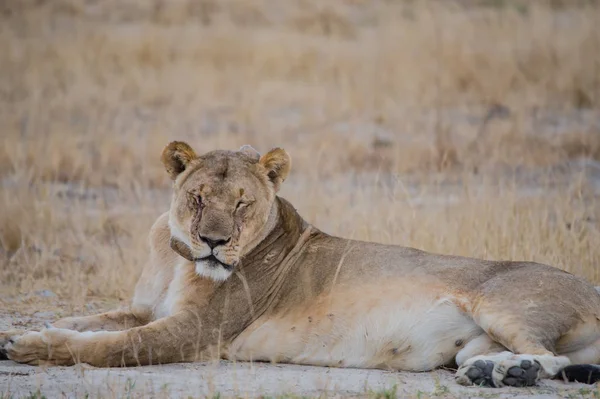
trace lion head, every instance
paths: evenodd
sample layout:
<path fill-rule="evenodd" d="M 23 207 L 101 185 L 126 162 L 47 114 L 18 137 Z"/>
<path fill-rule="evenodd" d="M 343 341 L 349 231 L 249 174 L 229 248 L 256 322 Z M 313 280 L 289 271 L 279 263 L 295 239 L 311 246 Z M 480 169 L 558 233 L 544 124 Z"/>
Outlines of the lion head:
<path fill-rule="evenodd" d="M 175 184 L 169 216 L 169 225 L 171 233 L 171 247 L 182 256 L 195 264 L 197 274 L 219 281 L 227 279 L 243 257 L 266 237 L 272 227 L 270 222 L 275 216 L 274 205 L 276 194 L 289 172 L 292 160 L 285 150 L 276 148 L 261 157 L 256 150 L 244 145 L 239 151 L 213 151 L 200 156 L 186 143 L 176 141 L 169 144 L 162 153 L 162 162 Z"/>

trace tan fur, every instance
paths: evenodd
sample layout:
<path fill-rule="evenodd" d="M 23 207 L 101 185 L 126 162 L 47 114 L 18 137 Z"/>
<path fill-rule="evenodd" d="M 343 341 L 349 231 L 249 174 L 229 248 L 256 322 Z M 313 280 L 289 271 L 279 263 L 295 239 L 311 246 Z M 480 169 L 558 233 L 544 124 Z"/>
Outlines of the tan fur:
<path fill-rule="evenodd" d="M 422 371 L 457 362 L 460 368 L 458 382 L 467 382 L 465 368 L 481 357 L 497 363 L 493 379 L 500 386 L 507 367 L 532 359 L 544 367 L 540 377 L 547 377 L 572 360 L 600 361 L 600 295 L 588 282 L 553 267 L 529 262 L 497 262 L 428 253 L 411 248 L 348 240 L 330 236 L 307 224 L 287 201 L 275 195 L 290 170 L 290 157 L 283 149 L 275 149 L 262 156 L 247 147 L 239 151 L 214 151 L 198 157 L 188 144 L 174 141 L 163 152 L 162 160 L 174 183 L 171 209 L 159 217 L 150 231 L 150 259 L 139 280 L 130 308 L 89 317 L 63 319 L 43 331 L 0 333 L 9 359 L 30 364 L 50 363 L 64 365 L 83 362 L 98 366 L 138 365 L 223 358 L 235 360 L 256 360 L 340 367 L 364 367 Z"/>

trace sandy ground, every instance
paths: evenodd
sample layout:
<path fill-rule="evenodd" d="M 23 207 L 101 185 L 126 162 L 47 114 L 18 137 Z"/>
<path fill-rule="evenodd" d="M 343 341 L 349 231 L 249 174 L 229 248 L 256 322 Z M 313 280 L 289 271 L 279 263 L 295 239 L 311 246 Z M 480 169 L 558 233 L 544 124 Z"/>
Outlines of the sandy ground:
<path fill-rule="evenodd" d="M 566 397 L 597 397 L 599 389 L 581 384 L 565 384 L 559 381 L 543 381 L 539 387 L 518 389 L 514 388 L 491 389 L 463 387 L 455 383 L 451 371 L 443 370 L 427 373 L 411 373 L 356 369 L 339 369 L 290 365 L 278 365 L 251 363 L 227 363 L 179 364 L 114 369 L 99 369 L 86 366 L 39 368 L 20 365 L 10 361 L 2 361 L 0 365 L 0 387 L 17 398 L 39 392 L 48 397 L 84 398 L 87 394 L 92 397 L 211 397 L 218 395 L 225 397 L 247 397 L 287 395 L 292 396 L 373 397 L 395 394 L 400 397 L 410 397 L 511 398 L 532 397 L 543 398 Z"/>

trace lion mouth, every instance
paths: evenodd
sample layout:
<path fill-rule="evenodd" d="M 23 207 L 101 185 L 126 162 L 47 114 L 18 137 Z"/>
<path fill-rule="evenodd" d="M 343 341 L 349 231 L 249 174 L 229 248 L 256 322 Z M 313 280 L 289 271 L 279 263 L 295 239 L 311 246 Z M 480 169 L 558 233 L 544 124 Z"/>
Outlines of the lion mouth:
<path fill-rule="evenodd" d="M 200 258 L 194 257 L 190 248 L 185 244 L 181 241 L 174 237 L 171 237 L 170 241 L 170 245 L 173 250 L 181 256 L 189 261 L 196 263 L 201 262 L 208 266 L 212 268 L 216 268 L 220 266 L 229 271 L 233 270 L 233 266 L 222 262 L 216 256 L 212 254 L 208 256 Z"/>
<path fill-rule="evenodd" d="M 203 262 L 208 266 L 212 268 L 215 268 L 220 266 L 227 270 L 231 270 L 232 266 L 222 262 L 212 254 L 210 256 L 194 260 L 197 262 Z"/>

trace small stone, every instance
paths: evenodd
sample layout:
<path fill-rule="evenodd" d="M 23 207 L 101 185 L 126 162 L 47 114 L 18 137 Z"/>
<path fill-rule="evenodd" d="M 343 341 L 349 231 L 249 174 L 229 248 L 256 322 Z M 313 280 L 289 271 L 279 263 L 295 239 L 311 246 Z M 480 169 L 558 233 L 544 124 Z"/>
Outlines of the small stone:
<path fill-rule="evenodd" d="M 45 311 L 47 312 L 37 312 L 32 315 L 37 318 L 47 319 L 54 318 L 55 316 L 55 312 L 49 311 Z"/>
<path fill-rule="evenodd" d="M 45 297 L 56 297 L 57 295 L 53 292 L 47 289 L 45 289 L 43 290 L 35 291 L 34 294 L 38 296 Z"/>

